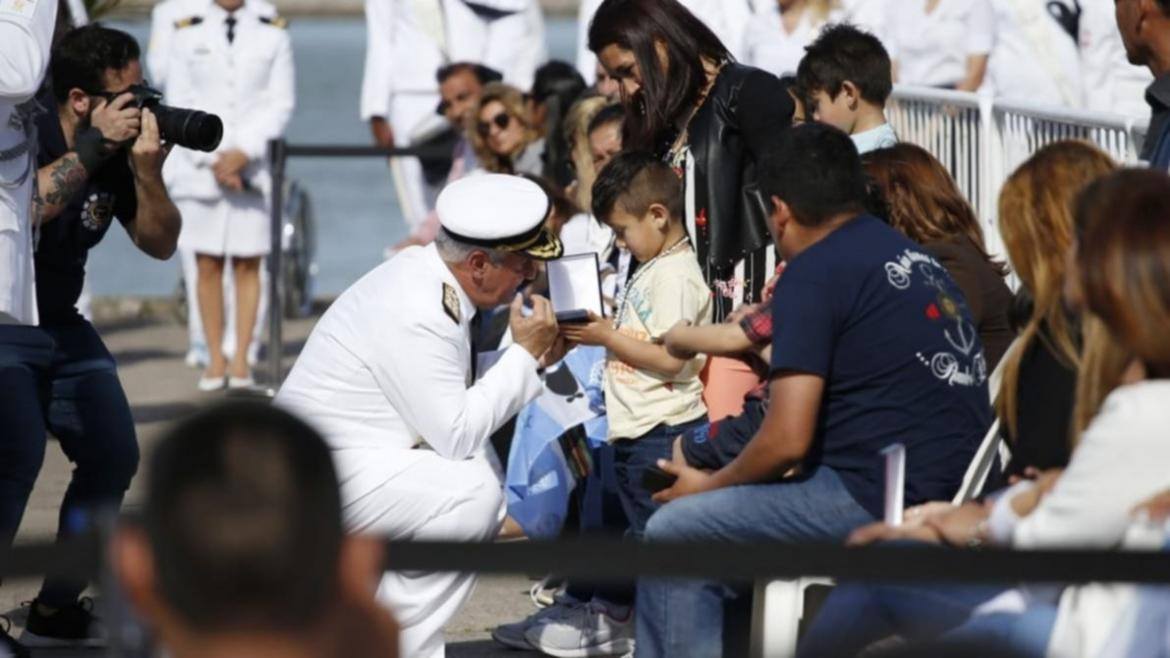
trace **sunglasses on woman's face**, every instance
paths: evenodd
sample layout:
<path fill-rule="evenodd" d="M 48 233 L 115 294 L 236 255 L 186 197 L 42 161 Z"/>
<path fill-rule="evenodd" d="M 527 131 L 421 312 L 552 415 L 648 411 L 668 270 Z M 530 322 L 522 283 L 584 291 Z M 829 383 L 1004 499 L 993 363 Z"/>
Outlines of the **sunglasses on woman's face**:
<path fill-rule="evenodd" d="M 478 121 L 477 128 L 479 134 L 482 138 L 486 138 L 490 135 L 492 123 L 501 131 L 508 129 L 511 124 L 512 118 L 507 112 L 500 112 L 488 122 Z"/>

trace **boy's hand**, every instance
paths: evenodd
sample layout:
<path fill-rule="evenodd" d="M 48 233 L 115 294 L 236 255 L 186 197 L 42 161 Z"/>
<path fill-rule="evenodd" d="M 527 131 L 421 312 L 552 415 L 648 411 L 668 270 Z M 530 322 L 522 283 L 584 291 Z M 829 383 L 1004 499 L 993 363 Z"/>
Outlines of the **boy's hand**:
<path fill-rule="evenodd" d="M 662 459 L 657 462 L 658 467 L 666 472 L 678 477 L 672 486 L 653 495 L 652 499 L 656 502 L 664 504 L 674 499 L 715 489 L 712 475 L 684 464 L 680 464 Z"/>
<path fill-rule="evenodd" d="M 599 317 L 590 311 L 588 321 L 579 323 L 567 323 L 560 325 L 561 335 L 571 343 L 585 345 L 604 346 L 614 331 L 612 324 L 608 319 Z"/>

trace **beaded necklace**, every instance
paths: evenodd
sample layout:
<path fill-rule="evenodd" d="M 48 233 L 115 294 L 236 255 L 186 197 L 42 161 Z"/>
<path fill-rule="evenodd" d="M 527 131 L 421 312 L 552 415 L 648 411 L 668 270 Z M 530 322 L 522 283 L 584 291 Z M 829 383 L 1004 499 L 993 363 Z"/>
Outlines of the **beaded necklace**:
<path fill-rule="evenodd" d="M 684 246 L 689 246 L 689 236 L 684 236 L 678 241 L 645 263 L 640 265 L 638 269 L 624 287 L 620 296 L 617 307 L 617 312 L 614 317 L 614 328 L 615 330 L 620 328 L 630 291 L 641 277 L 646 272 L 657 262 L 661 259 L 670 255 Z"/>

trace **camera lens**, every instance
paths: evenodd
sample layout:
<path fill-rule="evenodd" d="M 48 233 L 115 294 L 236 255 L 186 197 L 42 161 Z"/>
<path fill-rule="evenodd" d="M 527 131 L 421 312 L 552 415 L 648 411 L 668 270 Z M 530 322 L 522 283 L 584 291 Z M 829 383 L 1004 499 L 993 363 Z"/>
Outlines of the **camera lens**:
<path fill-rule="evenodd" d="M 158 119 L 161 139 L 191 149 L 212 152 L 219 146 L 223 134 L 223 125 L 221 119 L 215 115 L 196 110 L 175 108 L 159 104 L 152 109 Z"/>

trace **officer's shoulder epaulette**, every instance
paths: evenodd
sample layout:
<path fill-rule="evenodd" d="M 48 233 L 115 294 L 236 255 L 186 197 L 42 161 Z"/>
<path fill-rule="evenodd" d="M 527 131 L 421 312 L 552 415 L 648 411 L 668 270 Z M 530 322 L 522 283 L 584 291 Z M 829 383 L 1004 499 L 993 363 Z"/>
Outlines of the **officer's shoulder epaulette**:
<path fill-rule="evenodd" d="M 287 29 L 289 22 L 286 18 L 279 16 L 263 16 L 259 18 L 261 22 L 280 29 Z"/>
<path fill-rule="evenodd" d="M 196 15 L 181 19 L 174 22 L 175 29 L 181 29 L 196 26 L 202 23 L 204 19 L 200 16 Z"/>

